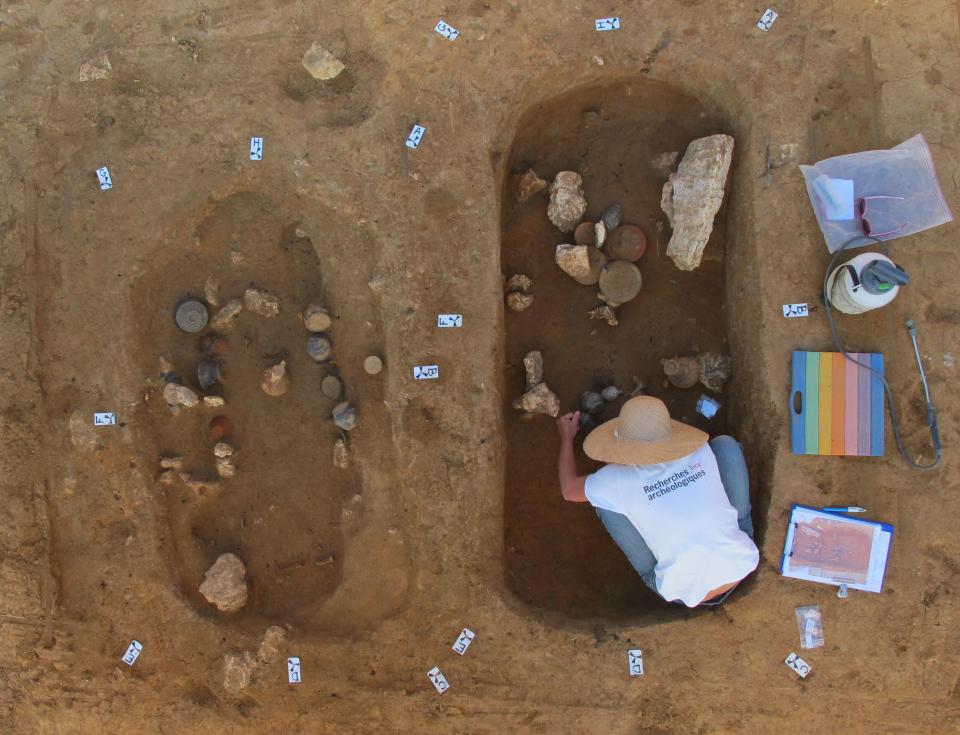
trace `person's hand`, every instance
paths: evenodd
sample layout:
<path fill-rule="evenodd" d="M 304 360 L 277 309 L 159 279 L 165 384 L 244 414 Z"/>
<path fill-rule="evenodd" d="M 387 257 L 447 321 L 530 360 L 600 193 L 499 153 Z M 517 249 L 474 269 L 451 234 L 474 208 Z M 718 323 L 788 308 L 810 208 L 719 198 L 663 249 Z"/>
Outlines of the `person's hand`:
<path fill-rule="evenodd" d="M 560 416 L 556 421 L 559 433 L 562 441 L 572 441 L 579 429 L 579 425 L 580 411 L 574 411 Z"/>

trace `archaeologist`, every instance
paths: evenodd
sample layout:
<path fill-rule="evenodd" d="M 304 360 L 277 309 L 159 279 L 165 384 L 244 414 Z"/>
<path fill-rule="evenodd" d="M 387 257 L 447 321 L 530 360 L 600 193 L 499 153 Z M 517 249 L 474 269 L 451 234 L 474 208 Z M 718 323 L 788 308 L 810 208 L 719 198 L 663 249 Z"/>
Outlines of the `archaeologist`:
<path fill-rule="evenodd" d="M 618 417 L 594 429 L 584 441 L 584 451 L 590 458 L 609 463 L 590 476 L 578 476 L 572 443 L 579 427 L 579 411 L 566 414 L 556 420 L 560 435 L 559 476 L 562 495 L 567 501 L 592 503 L 607 530 L 646 584 L 666 600 L 690 606 L 721 604 L 741 580 L 757 567 L 760 555 L 754 543 L 747 468 L 741 446 L 730 436 L 719 436 L 708 442 L 708 434 L 671 418 L 664 402 L 654 397 L 642 396 L 629 399 L 622 407 Z"/>

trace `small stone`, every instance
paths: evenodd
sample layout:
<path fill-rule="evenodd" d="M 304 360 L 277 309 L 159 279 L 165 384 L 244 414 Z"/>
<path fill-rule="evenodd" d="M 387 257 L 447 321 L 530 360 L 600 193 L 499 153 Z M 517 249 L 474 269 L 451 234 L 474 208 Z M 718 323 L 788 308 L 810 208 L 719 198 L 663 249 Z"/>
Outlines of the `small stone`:
<path fill-rule="evenodd" d="M 660 153 L 650 161 L 652 168 L 658 173 L 666 179 L 674 169 L 675 164 L 679 155 L 678 151 Z"/>
<path fill-rule="evenodd" d="M 608 231 L 613 231 L 618 227 L 621 221 L 622 211 L 622 205 L 615 203 L 606 209 L 601 216 L 601 221 Z"/>
<path fill-rule="evenodd" d="M 261 389 L 268 395 L 274 397 L 282 396 L 288 391 L 290 384 L 290 378 L 286 368 L 286 362 L 285 360 L 264 370 L 261 376 L 260 383 Z"/>
<path fill-rule="evenodd" d="M 258 662 L 268 664 L 275 662 L 280 658 L 281 648 L 285 641 L 286 635 L 285 629 L 279 626 L 270 626 L 265 632 L 256 654 Z"/>
<path fill-rule="evenodd" d="M 329 51 L 321 46 L 318 42 L 314 42 L 302 57 L 302 65 L 311 75 L 314 79 L 323 80 L 329 80 L 335 78 L 345 69 L 345 65 Z"/>
<path fill-rule="evenodd" d="M 545 382 L 541 382 L 513 402 L 513 407 L 529 414 L 543 414 L 555 417 L 559 416 L 560 403 L 558 398 Z"/>
<path fill-rule="evenodd" d="M 516 312 L 520 312 L 524 311 L 530 307 L 534 300 L 534 295 L 520 292 L 512 292 L 507 295 L 507 304 L 510 309 Z"/>
<path fill-rule="evenodd" d="M 318 363 L 324 363 L 330 360 L 332 356 L 332 344 L 329 338 L 325 334 L 319 333 L 313 333 L 308 337 L 307 344 L 307 352 L 311 359 Z"/>
<path fill-rule="evenodd" d="M 243 305 L 239 299 L 231 299 L 222 307 L 217 312 L 210 322 L 210 327 L 214 329 L 226 329 L 231 327 L 234 319 L 243 309 Z"/>
<path fill-rule="evenodd" d="M 518 202 L 525 202 L 537 193 L 546 189 L 548 185 L 547 181 L 539 177 L 533 169 L 529 168 L 524 174 L 515 177 L 516 197 Z"/>
<path fill-rule="evenodd" d="M 220 297 L 219 295 L 220 287 L 219 281 L 213 276 L 211 275 L 207 277 L 204 286 L 204 292 L 207 303 L 212 306 L 218 306 Z"/>
<path fill-rule="evenodd" d="M 590 319 L 604 319 L 609 326 L 617 326 L 619 323 L 616 317 L 616 313 L 615 308 L 609 305 L 602 305 L 588 312 Z"/>
<path fill-rule="evenodd" d="M 645 395 L 646 385 L 644 381 L 640 380 L 637 376 L 633 376 L 632 379 L 634 383 L 634 389 L 631 391 L 630 396 L 633 397 Z"/>
<path fill-rule="evenodd" d="M 371 355 L 364 359 L 363 367 L 365 372 L 370 375 L 374 375 L 378 374 L 382 371 L 383 365 L 381 358 L 375 355 Z"/>
<path fill-rule="evenodd" d="M 726 381 L 730 376 L 732 360 L 729 356 L 713 353 L 702 353 L 695 358 L 699 366 L 699 379 L 701 384 L 715 392 L 721 392 Z"/>
<path fill-rule="evenodd" d="M 527 292 L 533 287 L 533 280 L 524 274 L 515 274 L 508 279 L 505 286 L 505 291 L 509 292 L 518 291 Z"/>
<path fill-rule="evenodd" d="M 219 556 L 215 563 L 206 571 L 203 582 L 200 586 L 199 590 L 206 600 L 217 607 L 221 612 L 232 613 L 244 607 L 247 601 L 248 591 L 245 578 L 246 570 L 243 561 L 236 555 L 232 553 L 226 553 Z"/>
<path fill-rule="evenodd" d="M 544 365 L 541 351 L 529 351 L 523 359 L 526 376 L 526 383 L 528 388 L 534 387 L 543 381 Z"/>
<path fill-rule="evenodd" d="M 208 395 L 203 397 L 203 402 L 206 407 L 221 407 L 225 405 L 225 399 L 220 396 L 212 396 Z"/>
<path fill-rule="evenodd" d="M 178 383 L 167 383 L 164 388 L 163 395 L 168 405 L 175 406 L 194 407 L 199 403 L 200 399 L 198 394 L 190 388 Z"/>
<path fill-rule="evenodd" d="M 607 236 L 607 229 L 605 225 L 602 221 L 600 221 L 594 224 L 594 243 L 598 248 L 603 246 Z"/>
<path fill-rule="evenodd" d="M 561 171 L 556 176 L 550 187 L 550 201 L 547 211 L 547 215 L 551 222 L 562 232 L 571 232 L 580 221 L 587 210 L 587 203 L 582 190 L 582 178 L 576 172 L 566 171 Z"/>
<path fill-rule="evenodd" d="M 332 323 L 331 317 L 325 308 L 318 304 L 311 304 L 304 310 L 303 317 L 304 326 L 311 332 L 324 332 L 329 329 Z"/>
<path fill-rule="evenodd" d="M 269 291 L 258 289 L 250 288 L 245 290 L 243 297 L 243 303 L 245 308 L 259 315 L 266 317 L 274 317 L 278 315 L 280 310 L 280 303 L 278 297 Z"/>
<path fill-rule="evenodd" d="M 335 406 L 332 413 L 332 417 L 334 422 L 337 427 L 346 431 L 350 431 L 357 427 L 358 419 L 357 411 L 348 402 L 344 401 Z"/>
<path fill-rule="evenodd" d="M 182 456 L 172 456 L 170 457 L 161 457 L 159 461 L 159 467 L 162 469 L 182 470 L 184 462 Z"/>
<path fill-rule="evenodd" d="M 613 402 L 624 392 L 616 386 L 607 386 L 601 391 L 601 395 L 606 402 Z"/>
<path fill-rule="evenodd" d="M 343 385 L 340 379 L 336 375 L 328 374 L 321 380 L 321 391 L 324 396 L 332 400 L 338 400 L 342 394 Z"/>
<path fill-rule="evenodd" d="M 335 468 L 342 469 L 347 469 L 349 466 L 349 454 L 347 445 L 343 438 L 338 438 L 333 445 L 333 464 Z"/>
<path fill-rule="evenodd" d="M 201 390 L 206 391 L 220 382 L 222 378 L 220 360 L 203 359 L 198 363 L 197 372 L 197 379 Z"/>
<path fill-rule="evenodd" d="M 215 456 L 219 458 L 229 457 L 235 452 L 231 444 L 224 442 L 219 442 L 214 445 L 213 452 Z"/>
<path fill-rule="evenodd" d="M 162 470 L 158 476 L 158 480 L 162 485 L 167 486 L 172 485 L 178 474 L 172 469 Z"/>
<path fill-rule="evenodd" d="M 106 52 L 103 52 L 82 63 L 79 68 L 78 73 L 78 82 L 84 82 L 106 79 L 112 69 L 112 65 Z"/>
<path fill-rule="evenodd" d="M 576 279 L 587 278 L 590 273 L 590 261 L 589 257 L 590 247 L 586 245 L 579 245 L 561 244 L 556 246 L 555 259 L 558 266 L 566 273 Z"/>
<path fill-rule="evenodd" d="M 216 463 L 216 470 L 219 476 L 224 479 L 229 479 L 235 476 L 236 472 L 236 467 L 232 461 L 232 457 L 217 457 L 215 461 Z"/>
<path fill-rule="evenodd" d="M 253 675 L 258 667 L 258 663 L 252 651 L 243 651 L 241 652 L 229 652 L 223 656 L 223 685 L 225 690 L 234 693 L 238 693 L 248 688 L 252 680 Z"/>

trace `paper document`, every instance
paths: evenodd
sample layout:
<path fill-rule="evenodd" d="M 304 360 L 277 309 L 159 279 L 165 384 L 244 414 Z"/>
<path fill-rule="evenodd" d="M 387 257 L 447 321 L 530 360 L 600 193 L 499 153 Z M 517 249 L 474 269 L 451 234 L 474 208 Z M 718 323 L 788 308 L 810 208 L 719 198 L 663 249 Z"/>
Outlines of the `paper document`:
<path fill-rule="evenodd" d="M 893 528 L 888 525 L 795 505 L 791 517 L 786 539 L 781 569 L 784 576 L 827 584 L 846 584 L 849 588 L 872 592 L 881 592 Z"/>

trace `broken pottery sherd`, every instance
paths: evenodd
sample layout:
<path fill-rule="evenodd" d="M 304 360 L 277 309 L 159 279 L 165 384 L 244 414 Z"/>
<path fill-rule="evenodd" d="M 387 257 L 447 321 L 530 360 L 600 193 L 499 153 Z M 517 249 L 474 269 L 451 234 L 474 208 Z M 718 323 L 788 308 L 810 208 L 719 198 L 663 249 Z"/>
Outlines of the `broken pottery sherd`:
<path fill-rule="evenodd" d="M 303 313 L 303 323 L 307 330 L 311 332 L 324 332 L 331 326 L 332 321 L 326 309 L 321 304 L 309 304 Z"/>
<path fill-rule="evenodd" d="M 640 228 L 632 225 L 622 225 L 611 233 L 606 246 L 606 250 L 611 259 L 622 260 L 633 262 L 638 261 L 644 254 L 647 246 L 645 234 Z"/>
<path fill-rule="evenodd" d="M 671 384 L 678 388 L 684 389 L 689 388 L 696 384 L 700 378 L 700 367 L 696 358 L 688 357 L 674 357 L 676 358 L 664 359 L 661 362 L 664 373 Z"/>
<path fill-rule="evenodd" d="M 333 409 L 332 416 L 334 422 L 337 427 L 346 431 L 350 431 L 357 427 L 358 419 L 358 415 L 356 409 L 349 404 L 350 403 L 345 401 L 340 403 Z"/>
<path fill-rule="evenodd" d="M 290 386 L 290 377 L 286 369 L 286 361 L 282 360 L 281 362 L 266 369 L 262 372 L 260 380 L 260 387 L 266 394 L 273 397 L 277 397 L 286 393 Z"/>
<path fill-rule="evenodd" d="M 594 414 L 599 413 L 604 407 L 605 403 L 601 394 L 591 391 L 585 391 L 581 397 L 581 407 L 583 412 Z"/>
<path fill-rule="evenodd" d="M 209 317 L 209 313 L 206 305 L 198 299 L 193 298 L 189 298 L 181 301 L 177 304 L 174 315 L 176 325 L 183 331 L 189 333 L 195 333 L 199 332 L 207 325 Z"/>
<path fill-rule="evenodd" d="M 700 371 L 699 381 L 709 389 L 716 392 L 721 392 L 724 384 L 730 375 L 732 363 L 731 357 L 715 353 L 702 353 L 696 358 Z"/>
<path fill-rule="evenodd" d="M 325 334 L 319 333 L 313 333 L 308 337 L 307 344 L 307 352 L 311 359 L 318 363 L 323 363 L 329 361 L 332 355 L 332 344 L 329 338 Z"/>
<path fill-rule="evenodd" d="M 321 380 L 321 391 L 324 396 L 332 400 L 336 400 L 341 397 L 343 390 L 343 384 L 339 377 L 332 374 L 328 374 Z"/>
<path fill-rule="evenodd" d="M 198 363 L 197 374 L 198 383 L 202 391 L 207 391 L 222 380 L 221 365 L 219 360 L 203 359 Z"/>
<path fill-rule="evenodd" d="M 580 245 L 595 246 L 596 240 L 594 224 L 588 221 L 583 221 L 574 230 L 574 240 L 575 244 Z"/>
<path fill-rule="evenodd" d="M 602 298 L 608 305 L 618 306 L 634 299 L 641 292 L 642 278 L 639 269 L 631 262 L 620 260 L 614 260 L 606 264 L 599 276 L 599 284 Z"/>

